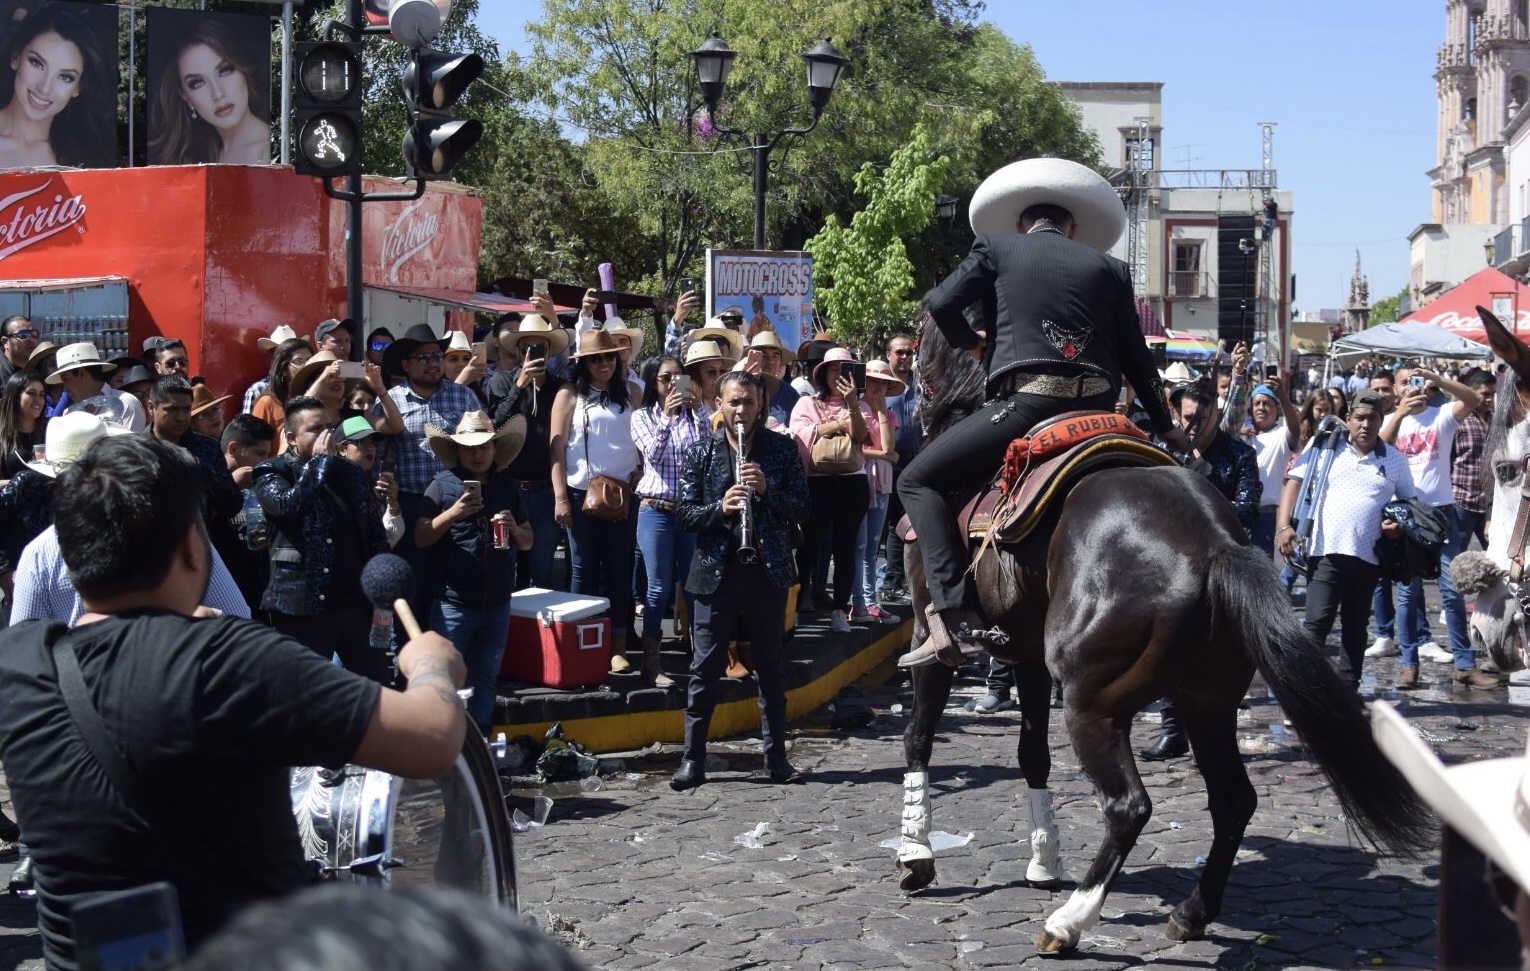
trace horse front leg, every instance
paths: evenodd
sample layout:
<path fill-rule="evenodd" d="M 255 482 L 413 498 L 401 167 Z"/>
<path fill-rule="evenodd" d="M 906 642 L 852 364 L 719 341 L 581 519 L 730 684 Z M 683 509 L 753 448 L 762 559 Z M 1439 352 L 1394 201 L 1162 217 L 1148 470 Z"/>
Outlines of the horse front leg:
<path fill-rule="evenodd" d="M 914 704 L 904 738 L 906 765 L 897 870 L 900 891 L 913 892 L 932 884 L 935 874 L 934 855 L 929 840 L 930 825 L 929 764 L 936 727 L 950 694 L 956 669 L 938 664 L 913 669 Z"/>
<path fill-rule="evenodd" d="M 1054 890 L 1060 887 L 1062 873 L 1059 858 L 1059 836 L 1048 783 L 1051 765 L 1048 732 L 1051 703 L 1052 681 L 1044 663 L 1024 663 L 1014 667 L 1017 694 L 1021 713 L 1021 730 L 1017 748 L 1017 759 L 1026 781 L 1030 829 L 1029 835 L 1031 858 L 1026 870 L 1026 881 L 1032 888 Z"/>

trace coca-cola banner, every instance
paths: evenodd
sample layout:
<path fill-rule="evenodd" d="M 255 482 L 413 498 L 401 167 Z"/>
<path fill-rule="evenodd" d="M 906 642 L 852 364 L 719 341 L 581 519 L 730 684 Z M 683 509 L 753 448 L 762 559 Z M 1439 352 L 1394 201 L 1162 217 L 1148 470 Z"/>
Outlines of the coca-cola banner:
<path fill-rule="evenodd" d="M 118 166 L 116 111 L 119 82 L 117 66 L 117 8 L 58 0 L 0 0 L 0 171 L 55 166 L 102 168 Z"/>
<path fill-rule="evenodd" d="M 150 7 L 146 10 L 148 37 L 146 99 L 147 108 L 148 162 L 153 165 L 221 163 L 226 164 L 268 164 L 272 163 L 271 52 L 271 21 L 261 16 Z"/>

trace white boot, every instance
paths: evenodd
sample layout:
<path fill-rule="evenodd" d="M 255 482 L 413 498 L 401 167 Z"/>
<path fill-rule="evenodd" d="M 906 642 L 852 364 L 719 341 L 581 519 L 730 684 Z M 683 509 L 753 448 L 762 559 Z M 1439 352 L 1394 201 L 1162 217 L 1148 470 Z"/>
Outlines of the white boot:
<path fill-rule="evenodd" d="M 1033 886 L 1045 888 L 1055 888 L 1060 884 L 1061 872 L 1059 861 L 1059 837 L 1052 805 L 1052 793 L 1046 788 L 1027 788 L 1027 794 L 1031 829 L 1030 840 L 1032 854 L 1026 873 L 1027 882 Z"/>

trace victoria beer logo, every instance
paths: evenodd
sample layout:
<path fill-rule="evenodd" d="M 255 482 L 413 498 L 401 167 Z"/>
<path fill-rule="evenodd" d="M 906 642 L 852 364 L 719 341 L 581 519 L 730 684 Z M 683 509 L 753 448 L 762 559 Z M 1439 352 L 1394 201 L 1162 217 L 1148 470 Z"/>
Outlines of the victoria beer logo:
<path fill-rule="evenodd" d="M 397 284 L 400 267 L 412 257 L 429 246 L 439 232 L 439 219 L 436 213 L 422 210 L 423 201 L 417 201 L 403 207 L 396 218 L 386 225 L 382 234 L 381 263 L 389 282 Z"/>
<path fill-rule="evenodd" d="M 30 188 L 10 193 L 0 198 L 0 259 L 80 223 L 87 211 L 81 195 L 68 196 L 49 192 L 55 182 L 51 175 L 47 180 Z"/>

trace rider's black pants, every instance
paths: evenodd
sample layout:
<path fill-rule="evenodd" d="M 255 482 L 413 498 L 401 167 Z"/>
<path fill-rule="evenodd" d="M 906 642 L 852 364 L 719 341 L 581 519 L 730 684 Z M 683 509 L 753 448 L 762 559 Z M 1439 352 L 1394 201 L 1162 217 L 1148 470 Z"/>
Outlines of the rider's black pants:
<path fill-rule="evenodd" d="M 969 564 L 967 539 L 958 529 L 956 518 L 961 503 L 996 475 L 1009 444 L 1015 438 L 1025 436 L 1036 423 L 1050 417 L 1074 410 L 1113 410 L 1116 396 L 1109 392 L 1085 398 L 1061 398 L 1018 393 L 992 401 L 927 443 L 899 478 L 897 490 L 917 537 L 931 602 L 937 610 L 964 608 L 964 576 Z"/>

